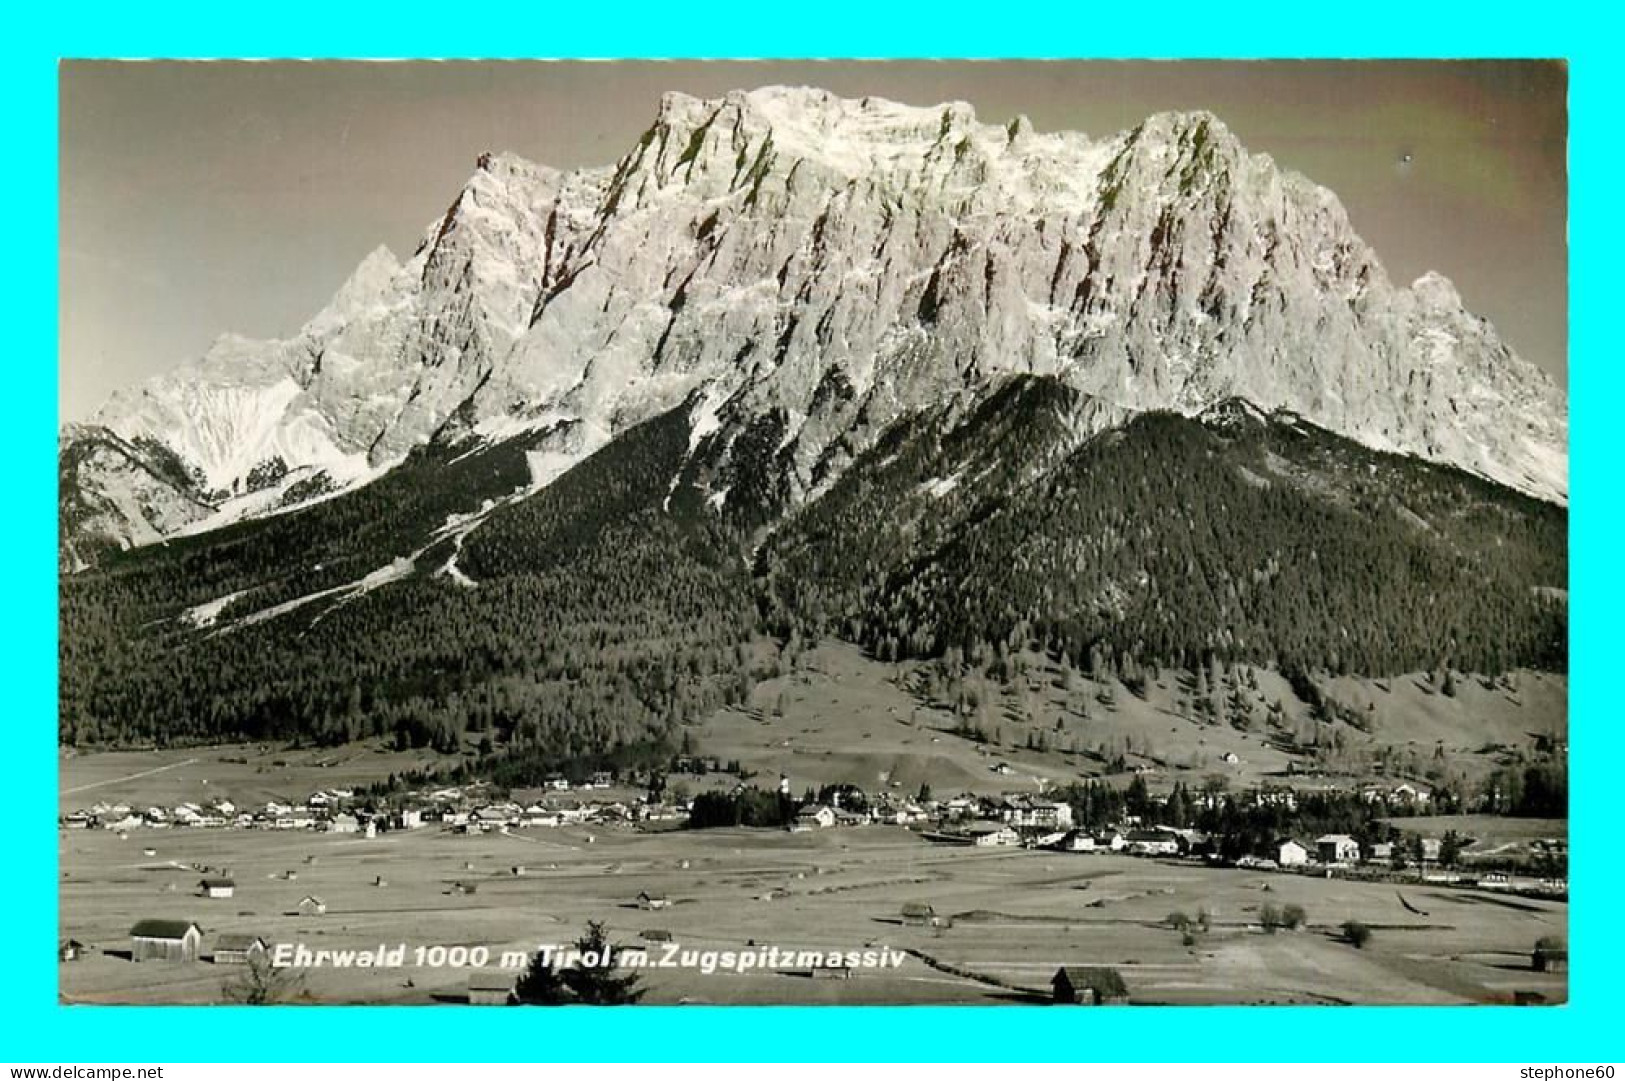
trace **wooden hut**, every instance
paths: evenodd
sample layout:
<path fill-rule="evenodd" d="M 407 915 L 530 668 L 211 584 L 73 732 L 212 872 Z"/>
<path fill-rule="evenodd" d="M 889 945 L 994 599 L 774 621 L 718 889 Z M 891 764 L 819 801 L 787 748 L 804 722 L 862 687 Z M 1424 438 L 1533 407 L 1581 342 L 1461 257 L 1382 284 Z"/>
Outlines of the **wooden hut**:
<path fill-rule="evenodd" d="M 217 937 L 212 956 L 213 964 L 247 964 L 256 956 L 263 956 L 268 948 L 268 944 L 264 938 L 258 935 L 242 933 L 225 933 Z"/>
<path fill-rule="evenodd" d="M 513 1000 L 517 975 L 515 971 L 497 968 L 485 968 L 472 971 L 468 977 L 467 1000 L 470 1005 L 510 1005 Z"/>
<path fill-rule="evenodd" d="M 84 944 L 75 939 L 68 938 L 60 941 L 58 953 L 60 962 L 70 962 L 79 960 L 85 954 L 86 948 Z"/>
<path fill-rule="evenodd" d="M 1117 969 L 1102 967 L 1062 966 L 1052 978 L 1053 1000 L 1057 1003 L 1092 1005 L 1123 1004 L 1128 1002 L 1128 989 Z"/>
<path fill-rule="evenodd" d="M 1552 973 L 1566 972 L 1568 965 L 1568 950 L 1565 946 L 1537 945 L 1531 956 L 1531 966 L 1534 971 Z"/>
<path fill-rule="evenodd" d="M 134 924 L 130 933 L 132 941 L 131 959 L 135 962 L 152 960 L 178 962 L 196 961 L 199 957 L 202 939 L 202 929 L 194 922 L 182 920 L 146 919 Z"/>
<path fill-rule="evenodd" d="M 321 899 L 312 895 L 307 895 L 298 902 L 297 909 L 299 916 L 317 916 L 324 915 L 328 909 L 326 903 Z"/>
<path fill-rule="evenodd" d="M 221 877 L 209 877 L 201 880 L 198 884 L 199 893 L 205 897 L 219 899 L 234 897 L 235 883 L 233 879 Z"/>
<path fill-rule="evenodd" d="M 919 902 L 908 902 L 903 905 L 901 911 L 903 924 L 913 926 L 924 926 L 930 924 L 934 917 L 934 908 L 930 904 Z"/>

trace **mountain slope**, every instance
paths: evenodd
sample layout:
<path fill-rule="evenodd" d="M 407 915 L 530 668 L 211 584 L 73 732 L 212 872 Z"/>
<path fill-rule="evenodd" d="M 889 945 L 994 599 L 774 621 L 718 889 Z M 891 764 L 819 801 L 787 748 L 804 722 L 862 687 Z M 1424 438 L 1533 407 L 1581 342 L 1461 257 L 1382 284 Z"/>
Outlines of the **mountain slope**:
<path fill-rule="evenodd" d="M 1561 390 L 1509 350 L 1437 274 L 1405 287 L 1393 285 L 1332 194 L 1246 150 L 1207 113 L 1161 114 L 1106 140 L 979 123 L 965 104 L 923 108 L 770 87 L 707 101 L 669 93 L 641 140 L 614 167 L 561 173 L 505 155 L 487 157 L 404 266 L 382 250 L 366 260 L 329 306 L 286 342 L 222 339 L 203 361 L 115 398 L 94 420 L 124 441 L 155 440 L 203 480 L 220 520 L 266 513 L 281 501 L 231 505 L 255 469 L 276 468 L 342 488 L 371 478 L 423 443 L 545 430 L 555 477 L 627 429 L 696 396 L 690 448 L 709 440 L 704 469 L 725 477 L 735 440 L 777 417 L 777 493 L 786 506 L 820 492 L 893 421 L 922 409 L 972 401 L 984 381 L 1005 374 L 1048 374 L 1121 413 L 1171 409 L 1191 416 L 1231 396 L 1282 409 L 1372 446 L 1454 464 L 1549 500 L 1566 499 L 1567 405 Z M 137 543 L 175 528 L 166 517 L 104 528 L 113 544 Z"/>
<path fill-rule="evenodd" d="M 499 443 L 423 449 L 374 484 L 286 514 L 122 553 L 61 581 L 62 738 L 90 743 L 278 738 L 331 741 L 366 735 L 450 749 L 485 737 L 540 771 L 564 757 L 676 744 L 680 727 L 722 704 L 742 702 L 760 673 L 752 637 L 847 638 L 884 659 L 957 655 L 988 665 L 1007 650 L 1035 649 L 1120 670 L 1203 667 L 1211 658 L 1275 668 L 1301 681 L 1312 671 L 1381 675 L 1449 665 L 1479 671 L 1565 668 L 1566 611 L 1556 590 L 1566 580 L 1565 511 L 1453 469 L 1374 452 L 1285 414 L 1269 418 L 1236 401 L 1194 419 L 1166 413 L 1078 424 L 1098 406 L 1054 378 L 1018 377 L 989 383 L 967 408 L 926 410 L 889 426 L 820 497 L 784 516 L 764 517 L 753 500 L 717 514 L 686 451 L 699 397 L 632 428 L 549 484 L 545 431 Z"/>
<path fill-rule="evenodd" d="M 1194 420 L 1167 413 L 1144 414 L 1071 450 L 1033 417 L 1034 402 L 1059 397 L 1060 389 L 1022 380 L 989 403 L 988 416 L 948 432 L 926 423 L 919 437 L 896 449 L 885 443 L 860 459 L 827 496 L 790 519 L 757 556 L 757 572 L 769 586 L 770 623 L 813 640 L 832 633 L 862 643 L 883 658 L 937 656 L 951 648 L 986 654 L 1031 643 L 1078 660 L 1098 652 L 1152 666 L 1192 667 L 1214 656 L 1300 671 L 1388 675 L 1446 664 L 1493 673 L 1521 665 L 1559 671 L 1566 667 L 1566 550 L 1567 516 L 1561 510 L 1455 470 L 1371 451 L 1283 412 L 1267 418 L 1243 401 L 1227 401 Z M 996 444 L 999 412 L 1009 428 L 1040 451 L 1023 459 Z M 1048 469 L 1011 469 L 1049 457 Z"/>

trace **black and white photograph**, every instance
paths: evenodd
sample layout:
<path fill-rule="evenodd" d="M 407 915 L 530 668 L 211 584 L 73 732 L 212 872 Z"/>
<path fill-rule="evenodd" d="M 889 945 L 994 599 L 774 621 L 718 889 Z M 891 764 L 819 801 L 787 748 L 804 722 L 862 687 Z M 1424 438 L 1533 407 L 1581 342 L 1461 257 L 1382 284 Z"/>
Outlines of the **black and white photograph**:
<path fill-rule="evenodd" d="M 1568 71 L 1563 61 L 154 61 L 68 60 L 60 64 L 58 548 L 58 1001 L 65 1005 L 1527 1005 L 1569 1002 Z"/>

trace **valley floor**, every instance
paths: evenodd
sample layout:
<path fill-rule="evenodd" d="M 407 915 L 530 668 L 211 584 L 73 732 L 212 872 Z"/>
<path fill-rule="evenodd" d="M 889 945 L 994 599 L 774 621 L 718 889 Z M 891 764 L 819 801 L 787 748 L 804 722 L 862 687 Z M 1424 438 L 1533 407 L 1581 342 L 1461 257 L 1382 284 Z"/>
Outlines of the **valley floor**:
<path fill-rule="evenodd" d="M 896 827 L 873 826 L 799 833 L 744 830 L 643 832 L 579 827 L 464 836 L 429 828 L 366 838 L 299 831 L 171 830 L 121 837 L 113 831 L 62 832 L 61 935 L 90 945 L 85 958 L 59 966 L 63 1003 L 215 1003 L 237 968 L 207 962 L 219 933 L 250 932 L 316 950 L 361 950 L 405 944 L 403 968 L 303 969 L 302 998 L 319 1003 L 461 1003 L 467 1001 L 468 970 L 413 964 L 417 946 L 488 947 L 492 956 L 575 940 L 589 919 L 605 921 L 612 941 L 633 945 L 644 931 L 664 932 L 683 950 L 901 950 L 907 954 L 896 969 L 858 969 L 847 979 L 812 978 L 805 970 L 737 973 L 674 969 L 646 972 L 647 1003 L 1033 1003 L 1045 1001 L 1051 975 L 1061 965 L 1107 966 L 1122 974 L 1134 1003 L 1490 1003 L 1533 990 L 1553 1002 L 1566 999 L 1566 976 L 1530 971 L 1530 949 L 1541 935 L 1566 934 L 1567 904 L 1420 885 L 1405 888 L 1406 908 L 1394 886 L 1114 856 L 943 846 Z M 130 925 L 140 918 L 196 920 L 205 930 L 204 961 L 171 964 L 128 960 Z M 1309 920 L 1305 930 L 1266 935 L 1256 924 L 1264 904 L 1303 906 Z M 210 900 L 195 895 L 201 867 L 230 868 L 237 896 Z M 1165 917 L 1208 911 L 1212 928 L 1185 945 Z M 904 925 L 902 906 L 927 903 L 950 927 Z M 1361 951 L 1341 941 L 1336 928 L 1357 918 L 1375 931 Z M 327 903 L 321 917 L 294 914 L 307 894 Z M 669 897 L 669 909 L 639 910 L 641 892 Z M 452 882 L 472 883 L 474 894 L 453 893 Z"/>

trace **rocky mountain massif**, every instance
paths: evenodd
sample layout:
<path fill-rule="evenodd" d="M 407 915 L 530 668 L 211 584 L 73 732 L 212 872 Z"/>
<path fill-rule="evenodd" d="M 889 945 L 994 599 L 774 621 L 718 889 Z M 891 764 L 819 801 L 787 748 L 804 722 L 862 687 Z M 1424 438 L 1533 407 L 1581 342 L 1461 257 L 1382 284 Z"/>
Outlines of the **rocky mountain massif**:
<path fill-rule="evenodd" d="M 634 424 L 696 397 L 691 445 L 709 442 L 709 464 L 725 472 L 731 444 L 765 417 L 777 417 L 785 494 L 795 503 L 821 490 L 895 419 L 952 400 L 967 409 L 1007 374 L 1051 375 L 1088 396 L 1080 437 L 1106 419 L 1159 409 L 1194 415 L 1229 397 L 1285 410 L 1372 447 L 1450 463 L 1550 501 L 1566 499 L 1566 398 L 1539 370 L 1514 355 L 1437 274 L 1405 287 L 1392 284 L 1332 193 L 1245 150 L 1215 116 L 1164 113 L 1107 140 L 980 123 L 963 103 L 923 108 L 772 87 L 708 102 L 669 93 L 642 139 L 614 167 L 563 173 L 507 155 L 487 156 L 404 265 L 382 248 L 367 258 L 324 310 L 286 341 L 222 337 L 202 360 L 115 396 L 88 425 L 64 432 L 65 564 L 83 566 L 97 551 L 256 516 L 372 479 L 427 443 L 541 431 L 536 483 L 545 483 Z"/>
<path fill-rule="evenodd" d="M 1394 286 L 1330 193 L 1247 152 L 1208 114 L 1161 115 L 1106 141 L 977 123 L 965 105 L 924 109 L 774 88 L 707 102 L 668 94 L 652 127 L 614 168 L 567 173 L 489 156 L 404 265 L 382 250 L 367 259 L 328 307 L 286 342 L 223 339 L 198 363 L 116 397 L 90 424 L 63 432 L 62 738 L 80 743 L 281 738 L 503 748 L 520 776 L 591 755 L 657 753 L 695 716 L 745 697 L 762 672 L 762 643 L 844 637 L 887 661 L 951 657 L 991 672 L 1009 652 L 1041 650 L 1133 684 L 1137 672 L 1234 662 L 1276 667 L 1310 703 L 1321 675 L 1566 667 L 1566 404 L 1562 393 L 1466 311 L 1442 277 Z"/>

